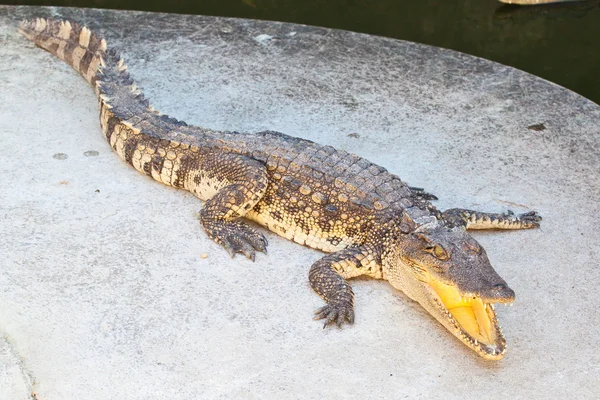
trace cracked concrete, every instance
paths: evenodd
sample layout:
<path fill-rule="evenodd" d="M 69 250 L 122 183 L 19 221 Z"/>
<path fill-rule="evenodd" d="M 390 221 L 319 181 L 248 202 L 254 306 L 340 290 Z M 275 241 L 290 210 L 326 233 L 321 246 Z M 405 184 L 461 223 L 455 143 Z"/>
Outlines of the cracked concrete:
<path fill-rule="evenodd" d="M 35 400 L 35 391 L 33 385 L 35 380 L 31 372 L 25 366 L 23 361 L 8 340 L 4 336 L 0 336 L 0 399 L 25 400 Z"/>
<path fill-rule="evenodd" d="M 565 89 L 515 69 L 463 54 L 412 43 L 340 31 L 280 23 L 195 16 L 75 9 L 0 6 L 0 165 L 2 188 L 0 195 L 0 328 L 12 345 L 0 342 L 1 400 L 28 398 L 33 377 L 37 399 L 107 399 L 262 398 L 345 399 L 396 398 L 495 399 L 596 398 L 600 381 L 598 281 L 600 206 L 600 107 Z M 15 34 L 16 21 L 26 17 L 58 15 L 72 18 L 102 32 L 111 44 L 121 46 L 132 73 L 157 108 L 186 122 L 220 129 L 254 131 L 272 129 L 343 148 L 377 162 L 411 183 L 438 195 L 440 208 L 465 207 L 493 211 L 539 211 L 544 217 L 542 230 L 473 234 L 485 247 L 495 267 L 517 293 L 516 306 L 498 311 L 510 349 L 502 362 L 485 362 L 468 350 L 419 307 L 382 281 L 355 280 L 357 324 L 346 330 L 324 330 L 310 316 L 322 303 L 308 285 L 307 270 L 321 254 L 269 234 L 269 254 L 252 263 L 239 256 L 233 259 L 204 235 L 195 217 L 200 204 L 192 195 L 156 184 L 120 161 L 101 137 L 93 91 L 67 66 Z"/>

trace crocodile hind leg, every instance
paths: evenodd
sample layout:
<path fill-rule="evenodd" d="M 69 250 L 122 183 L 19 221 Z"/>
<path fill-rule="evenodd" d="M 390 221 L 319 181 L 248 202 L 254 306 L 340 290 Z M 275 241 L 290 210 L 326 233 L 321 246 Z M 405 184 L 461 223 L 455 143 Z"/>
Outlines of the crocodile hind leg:
<path fill-rule="evenodd" d="M 216 189 L 216 193 L 206 201 L 200 213 L 200 220 L 209 237 L 224 247 L 232 257 L 237 253 L 241 253 L 254 261 L 256 251 L 266 252 L 267 240 L 261 233 L 240 219 L 259 202 L 268 187 L 268 179 L 266 167 L 260 162 L 243 156 L 232 154 L 222 154 L 207 157 L 201 161 L 201 171 L 197 171 L 192 180 L 191 191 L 195 193 L 200 197 L 209 197 L 202 194 Z"/>
<path fill-rule="evenodd" d="M 409 188 L 416 196 L 421 198 L 425 200 L 438 200 L 438 197 L 432 194 L 427 192 L 422 188 L 409 186 Z"/>
<path fill-rule="evenodd" d="M 502 214 L 496 213 L 487 213 L 463 209 L 450 209 L 442 213 L 442 218 L 453 226 L 462 226 L 468 229 L 507 229 L 505 230 L 522 229 L 537 228 L 542 218 L 538 213 L 534 211 L 522 214 L 516 215 L 511 211 Z"/>
<path fill-rule="evenodd" d="M 379 257 L 367 248 L 358 247 L 341 250 L 323 257 L 312 265 L 309 274 L 309 281 L 312 288 L 325 300 L 327 304 L 315 312 L 315 319 L 325 319 L 324 327 L 334 323 L 340 328 L 344 322 L 354 324 L 354 296 L 351 286 L 347 283 L 346 279 L 363 275 L 375 276 L 380 269 Z"/>

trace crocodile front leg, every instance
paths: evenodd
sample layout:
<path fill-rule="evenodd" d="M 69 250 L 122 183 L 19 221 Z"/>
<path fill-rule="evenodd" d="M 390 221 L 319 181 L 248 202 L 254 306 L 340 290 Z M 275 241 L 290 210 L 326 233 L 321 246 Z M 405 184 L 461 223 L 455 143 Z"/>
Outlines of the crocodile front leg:
<path fill-rule="evenodd" d="M 340 328 L 345 321 L 350 324 L 354 324 L 354 313 L 353 292 L 351 287 L 345 280 L 362 275 L 369 275 L 375 277 L 381 269 L 380 257 L 371 249 L 364 247 L 356 247 L 342 250 L 328 255 L 315 262 L 310 268 L 309 279 L 311 287 L 325 300 L 327 304 L 315 312 L 315 319 L 325 319 L 324 327 L 334 323 Z"/>
<path fill-rule="evenodd" d="M 442 218 L 451 225 L 456 226 L 462 226 L 468 229 L 522 229 L 537 228 L 542 218 L 538 213 L 534 211 L 517 215 L 510 211 L 502 214 L 494 213 L 487 213 L 463 209 L 450 209 L 442 213 Z"/>
<path fill-rule="evenodd" d="M 210 199 L 206 201 L 200 213 L 200 220 L 209 237 L 224 247 L 232 257 L 237 253 L 242 253 L 254 262 L 255 256 L 255 251 L 266 252 L 267 240 L 262 234 L 252 227 L 239 219 L 255 206 L 265 193 L 268 185 L 268 177 L 265 165 L 257 161 L 243 156 L 232 154 L 217 154 L 205 158 L 202 162 L 202 171 L 198 171 L 193 181 L 197 185 L 191 190 L 199 195 L 208 190 L 212 184 L 212 189 L 218 191 Z"/>

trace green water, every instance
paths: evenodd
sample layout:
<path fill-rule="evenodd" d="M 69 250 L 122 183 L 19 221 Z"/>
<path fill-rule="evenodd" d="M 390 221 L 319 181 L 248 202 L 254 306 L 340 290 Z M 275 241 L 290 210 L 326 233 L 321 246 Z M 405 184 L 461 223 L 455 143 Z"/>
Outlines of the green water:
<path fill-rule="evenodd" d="M 494 0 L 202 0 L 188 1 L 176 0 L 166 1 L 102 0 L 0 1 L 5 4 L 35 4 L 140 10 L 239 17 L 292 22 L 343 29 L 407 40 L 453 49 L 516 67 L 566 87 L 600 104 L 600 0 L 594 0 L 525 7 L 505 5 Z"/>

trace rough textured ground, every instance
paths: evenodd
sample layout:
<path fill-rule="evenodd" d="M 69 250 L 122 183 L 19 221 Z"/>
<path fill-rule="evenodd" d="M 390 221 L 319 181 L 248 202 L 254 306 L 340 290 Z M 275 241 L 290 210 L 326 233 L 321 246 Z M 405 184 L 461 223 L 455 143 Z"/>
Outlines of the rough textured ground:
<path fill-rule="evenodd" d="M 417 44 L 333 30 L 269 22 L 190 16 L 73 9 L 0 7 L 0 292 L 0 399 L 78 399 L 301 398 L 305 399 L 434 398 L 594 398 L 600 384 L 598 269 L 600 230 L 600 107 L 575 94 L 522 72 L 470 56 Z M 502 362 L 485 362 L 456 340 L 420 307 L 382 281 L 355 281 L 357 322 L 352 328 L 323 330 L 310 316 L 322 303 L 307 284 L 308 266 L 322 255 L 270 234 L 270 252 L 253 263 L 240 256 L 233 259 L 204 235 L 195 215 L 201 205 L 192 195 L 156 184 L 117 159 L 100 135 L 96 99 L 84 80 L 68 67 L 15 34 L 15 25 L 24 16 L 67 16 L 101 31 L 112 44 L 122 45 L 131 72 L 159 110 L 191 123 L 222 129 L 255 131 L 271 129 L 337 146 L 376 161 L 415 186 L 421 186 L 441 197 L 438 206 L 476 208 L 492 211 L 538 211 L 545 217 L 541 230 L 474 234 L 485 247 L 497 270 L 517 293 L 516 306 L 498 311 L 510 348 Z"/>

